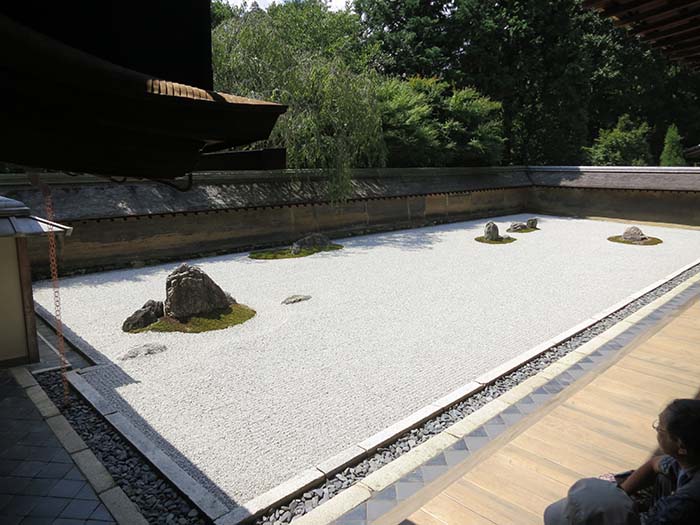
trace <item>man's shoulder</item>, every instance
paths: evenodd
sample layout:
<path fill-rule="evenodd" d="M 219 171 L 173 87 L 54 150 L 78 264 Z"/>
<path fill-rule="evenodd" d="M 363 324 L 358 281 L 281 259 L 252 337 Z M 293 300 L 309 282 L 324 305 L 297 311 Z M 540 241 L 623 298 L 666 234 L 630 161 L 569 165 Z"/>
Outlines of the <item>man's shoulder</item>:
<path fill-rule="evenodd" d="M 659 473 L 664 475 L 670 477 L 675 480 L 677 477 L 680 470 L 680 466 L 677 460 L 671 456 L 665 455 L 660 458 L 658 465 Z"/>

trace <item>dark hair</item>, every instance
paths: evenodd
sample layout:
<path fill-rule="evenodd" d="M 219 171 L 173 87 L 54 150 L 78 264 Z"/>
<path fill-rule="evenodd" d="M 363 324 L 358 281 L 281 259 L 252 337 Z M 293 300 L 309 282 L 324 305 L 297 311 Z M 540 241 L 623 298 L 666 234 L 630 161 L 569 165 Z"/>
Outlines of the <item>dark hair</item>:
<path fill-rule="evenodd" d="M 669 433 L 680 439 L 688 450 L 696 453 L 700 453 L 700 400 L 696 399 L 676 399 L 667 406 L 665 410 L 667 415 L 666 422 L 666 426 Z"/>

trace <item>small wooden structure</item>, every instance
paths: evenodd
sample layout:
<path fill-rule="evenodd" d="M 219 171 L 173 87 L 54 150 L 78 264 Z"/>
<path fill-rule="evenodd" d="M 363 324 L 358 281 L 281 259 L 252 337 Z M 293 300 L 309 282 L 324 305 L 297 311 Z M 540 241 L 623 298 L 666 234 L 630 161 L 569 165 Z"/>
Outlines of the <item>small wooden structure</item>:
<path fill-rule="evenodd" d="M 29 362 L 35 362 L 39 360 L 36 331 L 30 266 L 27 248 L 27 236 L 46 235 L 51 229 L 56 234 L 70 235 L 73 229 L 30 215 L 30 210 L 21 202 L 0 196 L 0 299 L 0 331 L 2 338 L 0 345 L 0 366 L 9 366 Z"/>
<path fill-rule="evenodd" d="M 630 34 L 637 36 L 655 48 L 659 48 L 670 60 L 679 62 L 688 66 L 694 70 L 700 70 L 700 1 L 656 0 L 584 0 L 583 4 L 585 8 L 596 9 L 603 15 L 612 19 L 615 26 L 627 28 Z"/>

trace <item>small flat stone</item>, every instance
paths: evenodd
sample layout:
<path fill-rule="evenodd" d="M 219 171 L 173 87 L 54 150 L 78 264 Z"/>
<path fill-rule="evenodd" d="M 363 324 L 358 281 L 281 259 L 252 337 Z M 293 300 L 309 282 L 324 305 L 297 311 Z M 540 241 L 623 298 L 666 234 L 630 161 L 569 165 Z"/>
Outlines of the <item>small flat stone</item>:
<path fill-rule="evenodd" d="M 312 296 L 304 295 L 293 295 L 288 297 L 282 301 L 282 304 L 292 304 L 304 301 L 310 300 Z"/>

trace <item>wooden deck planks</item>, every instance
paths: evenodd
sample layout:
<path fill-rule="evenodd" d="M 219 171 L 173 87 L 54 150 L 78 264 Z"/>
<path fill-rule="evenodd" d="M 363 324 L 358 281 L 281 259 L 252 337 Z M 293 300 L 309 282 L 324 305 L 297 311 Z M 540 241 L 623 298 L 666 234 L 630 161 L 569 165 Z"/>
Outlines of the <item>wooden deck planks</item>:
<path fill-rule="evenodd" d="M 543 511 L 548 504 L 565 495 L 568 488 L 576 479 L 635 468 L 657 450 L 656 435 L 650 425 L 665 405 L 676 397 L 697 397 L 700 389 L 700 301 L 696 301 L 648 338 L 625 351 L 625 355 L 582 387 L 564 391 L 552 408 L 530 416 L 525 429 L 508 441 L 495 444 L 455 482 L 435 494 L 430 494 L 430 487 L 424 492 L 422 508 L 407 511 L 409 516 L 402 525 L 451 525 L 475 523 L 517 524 L 541 524 Z"/>

